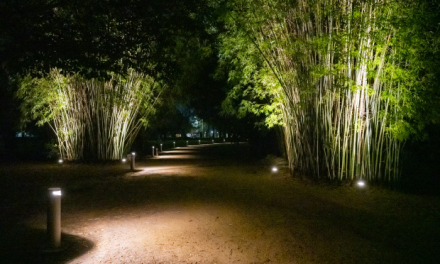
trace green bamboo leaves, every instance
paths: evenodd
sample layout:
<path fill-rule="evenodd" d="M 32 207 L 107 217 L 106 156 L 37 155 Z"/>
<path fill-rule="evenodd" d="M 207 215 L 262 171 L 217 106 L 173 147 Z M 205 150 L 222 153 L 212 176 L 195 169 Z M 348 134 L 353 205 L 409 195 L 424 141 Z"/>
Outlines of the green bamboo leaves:
<path fill-rule="evenodd" d="M 408 121 L 414 101 L 411 95 L 418 80 L 408 72 L 410 68 L 401 55 L 406 46 L 395 41 L 399 36 L 395 18 L 400 9 L 399 2 L 390 2 L 383 0 L 317 0 L 309 1 L 301 0 L 283 1 L 275 0 L 259 1 L 237 0 L 230 3 L 224 18 L 228 31 L 222 37 L 223 42 L 222 59 L 231 61 L 234 65 L 229 78 L 235 86 L 234 93 L 237 99 L 237 90 L 242 90 L 242 109 L 255 113 L 262 113 L 263 106 L 251 102 L 251 98 L 258 102 L 260 93 L 271 99 L 266 112 L 269 126 L 277 119 L 275 115 L 281 112 L 286 151 L 292 172 L 298 172 L 312 177 L 344 180 L 363 179 L 395 181 L 399 178 L 399 155 L 404 142 L 414 130 Z"/>
<path fill-rule="evenodd" d="M 111 74 L 111 79 L 107 81 L 94 79 L 88 80 L 76 74 L 63 76 L 58 69 L 53 69 L 46 78 L 33 78 L 27 77 L 22 80 L 17 96 L 23 100 L 22 107 L 22 113 L 28 113 L 28 118 L 37 119 L 39 124 L 49 123 L 57 136 L 60 155 L 63 159 L 71 160 L 88 159 L 111 160 L 121 159 L 131 146 L 142 125 L 146 125 L 148 118 L 154 111 L 155 105 L 158 101 L 160 86 L 151 77 L 131 71 L 125 76 Z"/>

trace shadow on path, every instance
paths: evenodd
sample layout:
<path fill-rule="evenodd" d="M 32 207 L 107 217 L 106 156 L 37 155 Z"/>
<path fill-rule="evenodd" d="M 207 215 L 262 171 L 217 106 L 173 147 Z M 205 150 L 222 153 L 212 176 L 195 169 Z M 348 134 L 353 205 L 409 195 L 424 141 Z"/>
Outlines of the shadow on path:
<path fill-rule="evenodd" d="M 93 248 L 94 244 L 91 241 L 81 237 L 72 235 L 70 234 L 62 233 L 62 243 L 61 250 L 58 251 L 48 250 L 45 239 L 47 230 L 31 228 L 25 225 L 14 223 L 6 223 L 2 222 L 0 229 L 0 263 L 10 264 L 43 263 L 65 263 L 82 255 Z"/>

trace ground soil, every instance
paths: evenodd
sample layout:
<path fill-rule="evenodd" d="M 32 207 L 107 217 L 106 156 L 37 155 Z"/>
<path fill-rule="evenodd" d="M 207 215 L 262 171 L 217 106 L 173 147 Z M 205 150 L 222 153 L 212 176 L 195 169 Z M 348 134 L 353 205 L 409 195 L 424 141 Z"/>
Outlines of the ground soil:
<path fill-rule="evenodd" d="M 1 165 L 0 190 L 1 205 L 0 210 L 0 263 L 263 263 L 440 263 L 440 198 L 436 196 L 418 196 L 400 193 L 371 186 L 363 189 L 353 186 L 314 182 L 291 177 L 287 169 L 278 162 L 279 172 L 271 172 L 271 166 L 276 165 L 277 159 L 254 160 L 249 147 L 244 144 L 211 144 L 190 146 L 162 152 L 160 157 L 137 157 L 136 171 L 130 172 L 128 164 L 75 164 L 21 163 Z M 45 246 L 46 191 L 50 187 L 61 187 L 63 191 L 62 202 L 62 249 L 55 253 Z"/>

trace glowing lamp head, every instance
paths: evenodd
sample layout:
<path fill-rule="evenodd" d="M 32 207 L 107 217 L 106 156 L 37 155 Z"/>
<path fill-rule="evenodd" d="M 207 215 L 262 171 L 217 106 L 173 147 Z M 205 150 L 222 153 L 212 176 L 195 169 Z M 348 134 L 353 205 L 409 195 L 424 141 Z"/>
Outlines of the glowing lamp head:
<path fill-rule="evenodd" d="M 59 158 L 58 163 L 62 164 L 63 163 L 63 159 L 60 159 Z"/>
<path fill-rule="evenodd" d="M 135 156 L 135 152 L 130 153 L 133 155 L 131 156 Z"/>
<path fill-rule="evenodd" d="M 152 146 L 153 149 L 156 147 Z"/>
<path fill-rule="evenodd" d="M 272 172 L 277 172 L 278 170 L 278 168 L 276 167 L 272 167 Z"/>
<path fill-rule="evenodd" d="M 125 157 L 124 159 L 123 157 L 122 162 L 125 163 L 126 161 Z"/>
<path fill-rule="evenodd" d="M 160 144 L 161 146 L 163 145 L 161 144 Z"/>
<path fill-rule="evenodd" d="M 363 180 L 359 180 L 357 183 L 357 186 L 363 188 L 361 187 L 365 187 L 366 184 L 365 183 Z"/>
<path fill-rule="evenodd" d="M 61 196 L 62 195 L 61 190 L 53 190 L 52 193 L 53 196 Z"/>

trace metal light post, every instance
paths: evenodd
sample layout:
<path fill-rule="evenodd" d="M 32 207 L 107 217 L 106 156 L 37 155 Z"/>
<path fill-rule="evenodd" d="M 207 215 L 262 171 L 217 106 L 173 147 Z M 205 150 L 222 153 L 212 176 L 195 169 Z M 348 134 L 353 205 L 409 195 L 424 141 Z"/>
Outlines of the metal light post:
<path fill-rule="evenodd" d="M 199 145 L 201 144 L 201 140 L 198 141 Z"/>
<path fill-rule="evenodd" d="M 156 154 L 154 155 L 159 156 L 159 150 L 160 149 L 156 148 Z"/>
<path fill-rule="evenodd" d="M 61 188 L 48 188 L 48 199 L 47 222 L 47 233 L 49 245 L 52 249 L 56 249 L 60 247 L 61 243 Z"/>
<path fill-rule="evenodd" d="M 162 152 L 162 144 L 160 144 L 160 152 Z"/>
<path fill-rule="evenodd" d="M 135 152 L 132 152 L 131 155 L 131 170 L 134 171 L 135 169 Z"/>

